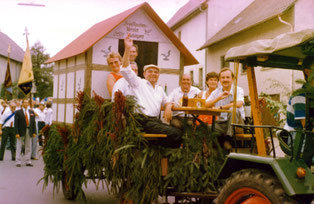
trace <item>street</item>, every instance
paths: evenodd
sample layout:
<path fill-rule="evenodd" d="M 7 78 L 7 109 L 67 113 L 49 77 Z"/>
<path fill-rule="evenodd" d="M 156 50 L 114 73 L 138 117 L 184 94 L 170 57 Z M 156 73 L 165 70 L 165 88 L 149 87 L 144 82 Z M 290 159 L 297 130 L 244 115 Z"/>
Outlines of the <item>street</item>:
<path fill-rule="evenodd" d="M 6 149 L 4 161 L 0 161 L 0 204 L 21 204 L 19 203 L 28 204 L 61 204 L 86 203 L 82 200 L 78 200 L 74 202 L 66 200 L 63 196 L 62 189 L 57 193 L 53 194 L 53 186 L 50 182 L 48 186 L 43 192 L 43 181 L 37 184 L 39 180 L 43 177 L 44 171 L 43 172 L 44 165 L 41 155 L 38 160 L 32 161 L 35 167 L 27 167 L 22 161 L 22 167 L 16 167 L 15 161 L 11 161 L 11 152 Z M 113 196 L 108 194 L 105 189 L 100 188 L 99 190 L 96 190 L 96 185 L 89 181 L 87 188 L 83 187 L 87 200 L 86 204 L 98 204 L 102 203 L 109 204 L 114 204 L 119 203 L 117 199 Z"/>

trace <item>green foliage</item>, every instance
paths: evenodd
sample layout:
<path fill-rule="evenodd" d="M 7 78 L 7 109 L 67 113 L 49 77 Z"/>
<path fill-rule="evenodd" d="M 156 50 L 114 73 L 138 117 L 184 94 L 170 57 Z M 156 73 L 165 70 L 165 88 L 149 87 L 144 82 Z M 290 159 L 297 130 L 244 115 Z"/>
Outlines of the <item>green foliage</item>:
<path fill-rule="evenodd" d="M 283 103 L 282 101 L 278 101 L 271 98 L 272 97 L 264 93 L 261 93 L 260 96 L 262 98 L 265 100 L 267 108 L 268 108 L 274 117 L 278 119 L 281 118 L 278 122 L 280 123 L 278 124 L 283 124 L 286 120 L 287 111 L 286 113 L 287 104 Z M 282 116 L 284 117 L 279 117 Z"/>
<path fill-rule="evenodd" d="M 49 130 L 49 137 L 46 137 L 46 141 L 44 150 L 43 159 L 45 164 L 44 171 L 44 177 L 40 180 L 44 180 L 44 190 L 50 181 L 53 183 L 54 188 L 53 190 L 58 192 L 60 187 L 60 183 L 62 178 L 62 176 L 64 169 L 65 146 L 59 131 L 58 130 L 59 126 L 51 126 Z M 68 129 L 68 127 L 64 126 L 64 128 Z"/>
<path fill-rule="evenodd" d="M 45 49 L 43 45 L 38 41 L 31 47 L 31 54 L 33 69 L 34 76 L 34 80 L 37 90 L 35 94 L 33 95 L 42 99 L 42 98 L 51 97 L 53 92 L 53 75 L 52 70 L 53 72 L 52 66 L 48 66 L 44 64 L 49 58 L 49 54 L 45 54 Z"/>
<path fill-rule="evenodd" d="M 106 101 L 97 96 L 91 98 L 85 94 L 79 94 L 77 107 L 80 112 L 69 135 L 65 137 L 67 131 L 56 131 L 59 125 L 53 125 L 50 130 L 47 144 L 44 149 L 45 173 L 43 179 L 46 186 L 50 180 L 57 189 L 63 172 L 67 173 L 69 186 L 81 197 L 85 197 L 81 185 L 86 183 L 86 176 L 96 184 L 97 188 L 105 183 L 110 193 L 129 199 L 136 203 L 151 203 L 158 200 L 158 195 L 164 195 L 168 187 L 175 187 L 180 191 L 195 191 L 204 192 L 215 189 L 213 181 L 224 158 L 215 134 L 210 134 L 207 125 L 201 125 L 196 127 L 188 126 L 182 148 L 172 149 L 150 144 L 141 134 L 140 118 L 138 114 L 140 110 L 134 99 L 130 97 L 126 99 L 122 97 L 114 103 Z M 167 157 L 169 162 L 168 176 L 162 177 L 161 173 L 161 159 Z M 66 151 L 56 151 L 66 147 Z M 56 156 L 56 152 L 61 154 Z"/>

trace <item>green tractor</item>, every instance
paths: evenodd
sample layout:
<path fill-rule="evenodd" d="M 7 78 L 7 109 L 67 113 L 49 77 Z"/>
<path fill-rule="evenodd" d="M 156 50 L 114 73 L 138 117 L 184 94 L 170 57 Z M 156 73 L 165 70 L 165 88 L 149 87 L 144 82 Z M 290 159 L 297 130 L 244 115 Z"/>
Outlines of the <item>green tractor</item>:
<path fill-rule="evenodd" d="M 254 125 L 245 125 L 233 124 L 234 127 L 240 127 L 254 132 L 254 138 L 256 141 L 258 155 L 235 153 L 230 153 L 227 157 L 223 165 L 218 174 L 217 181 L 223 184 L 215 201 L 219 204 L 247 204 L 251 203 L 258 204 L 309 203 L 313 202 L 314 188 L 313 164 L 314 146 L 314 135 L 313 131 L 314 115 L 314 91 L 313 86 L 310 82 L 313 78 L 314 60 L 309 68 L 313 70 L 308 81 L 301 92 L 305 93 L 306 97 L 306 113 L 305 128 L 296 130 L 295 138 L 292 139 L 292 133 L 277 127 L 265 125 L 261 125 L 261 121 L 257 95 L 254 67 L 281 68 L 286 69 L 303 70 L 302 62 L 305 57 L 310 56 L 314 56 L 314 29 L 308 29 L 297 32 L 291 32 L 280 35 L 273 39 L 255 41 L 238 47 L 231 48 L 226 55 L 226 61 L 234 62 L 236 72 L 240 62 L 247 69 L 247 73 L 250 92 L 252 116 L 253 114 Z M 272 134 L 274 130 L 278 130 L 282 131 L 278 136 L 281 148 L 287 156 L 280 158 L 276 156 Z M 268 129 L 270 133 L 273 149 L 273 157 L 266 156 L 264 136 L 264 129 Z"/>

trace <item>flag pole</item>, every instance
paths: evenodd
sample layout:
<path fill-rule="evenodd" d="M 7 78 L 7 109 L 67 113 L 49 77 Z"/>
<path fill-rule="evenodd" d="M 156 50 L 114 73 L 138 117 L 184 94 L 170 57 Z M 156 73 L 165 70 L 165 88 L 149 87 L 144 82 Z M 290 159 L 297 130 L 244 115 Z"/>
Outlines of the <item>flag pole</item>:
<path fill-rule="evenodd" d="M 25 33 L 26 39 L 27 47 L 29 47 L 28 36 L 29 33 L 28 32 L 27 28 L 25 28 Z M 33 108 L 32 105 L 32 89 L 29 94 L 30 94 L 30 108 L 32 109 Z"/>
<path fill-rule="evenodd" d="M 26 27 L 24 35 L 26 36 L 26 50 L 25 52 L 21 70 L 19 79 L 18 84 L 18 88 L 24 93 L 25 97 L 26 98 L 30 97 L 30 104 L 32 107 L 32 96 L 30 93 L 32 88 L 32 85 L 34 78 L 32 67 L 31 55 L 29 47 L 28 36 L 29 33 L 28 32 Z M 30 95 L 28 96 L 29 93 Z"/>
<path fill-rule="evenodd" d="M 8 48 L 7 53 L 8 51 L 8 62 L 7 62 L 9 66 L 10 62 L 10 56 L 11 48 L 10 44 L 8 44 Z M 7 92 L 6 94 L 7 90 L 6 92 L 6 87 L 4 87 L 4 97 L 6 101 L 7 99 Z M 6 84 L 3 85 L 6 86 Z"/>

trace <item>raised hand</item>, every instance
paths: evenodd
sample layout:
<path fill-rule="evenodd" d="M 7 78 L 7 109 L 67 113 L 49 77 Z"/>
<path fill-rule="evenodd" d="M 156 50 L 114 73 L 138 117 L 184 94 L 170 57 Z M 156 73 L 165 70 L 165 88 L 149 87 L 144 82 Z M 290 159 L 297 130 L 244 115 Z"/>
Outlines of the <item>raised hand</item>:
<path fill-rule="evenodd" d="M 221 100 L 226 98 L 230 95 L 232 94 L 228 91 L 223 91 L 225 92 L 221 93 L 219 97 L 220 97 L 220 101 Z"/>
<path fill-rule="evenodd" d="M 129 32 L 124 40 L 125 49 L 126 48 L 131 48 L 133 45 L 133 41 L 134 40 L 130 39 L 130 34 Z"/>

